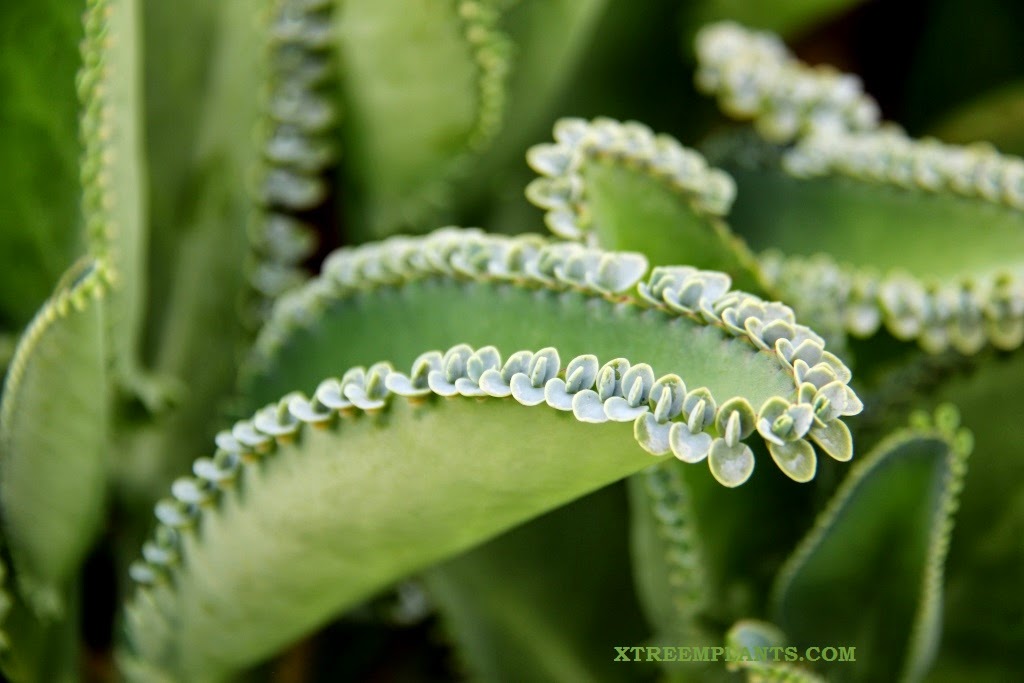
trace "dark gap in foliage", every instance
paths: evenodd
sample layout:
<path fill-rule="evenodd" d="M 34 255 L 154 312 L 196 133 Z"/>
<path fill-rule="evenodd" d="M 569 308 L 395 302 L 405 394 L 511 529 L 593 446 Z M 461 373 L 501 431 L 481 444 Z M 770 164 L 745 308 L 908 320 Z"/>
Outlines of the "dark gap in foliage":
<path fill-rule="evenodd" d="M 330 252 L 349 242 L 344 219 L 344 200 L 338 179 L 342 167 L 336 163 L 324 171 L 322 178 L 329 189 L 325 201 L 308 212 L 297 214 L 296 217 L 310 225 L 318 234 L 317 250 L 301 265 L 307 270 L 314 273 L 319 272 L 321 263 Z"/>
<path fill-rule="evenodd" d="M 82 606 L 81 621 L 82 635 L 89 658 L 109 658 L 114 644 L 114 622 L 117 611 L 118 600 L 117 567 L 114 555 L 114 547 L 109 536 L 104 536 L 86 560 L 82 573 Z"/>
<path fill-rule="evenodd" d="M 795 38 L 790 42 L 794 51 L 801 59 L 813 64 L 827 63 L 845 72 L 858 74 L 864 82 L 866 91 L 878 101 L 884 120 L 902 120 L 906 84 L 911 71 L 912 59 L 923 32 L 923 17 L 928 14 L 929 0 L 906 0 L 900 3 L 872 0 L 856 6 L 849 11 L 815 27 L 812 32 Z"/>

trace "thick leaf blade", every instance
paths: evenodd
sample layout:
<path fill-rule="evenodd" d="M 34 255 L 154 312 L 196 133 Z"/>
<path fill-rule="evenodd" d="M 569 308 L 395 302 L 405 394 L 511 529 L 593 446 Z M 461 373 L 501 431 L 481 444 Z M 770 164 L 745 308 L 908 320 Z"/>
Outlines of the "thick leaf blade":
<path fill-rule="evenodd" d="M 345 74 L 342 84 L 344 119 L 342 130 L 345 169 L 353 200 L 353 227 L 364 240 L 398 231 L 422 229 L 421 217 L 448 207 L 452 200 L 450 183 L 453 173 L 463 172 L 469 153 L 486 145 L 497 130 L 503 113 L 508 44 L 496 26 L 498 11 L 487 3 L 477 2 L 411 4 L 394 0 L 360 0 L 342 3 L 335 15 L 336 39 Z"/>
<path fill-rule="evenodd" d="M 935 657 L 941 625 L 941 597 L 944 565 L 969 450 L 969 435 L 954 432 L 954 421 L 940 417 L 944 424 L 905 431 L 883 441 L 849 475 L 815 525 L 780 572 L 773 593 L 774 620 L 795 643 L 805 646 L 823 643 L 856 648 L 857 665 L 836 665 L 827 672 L 838 680 L 921 679 Z"/>
<path fill-rule="evenodd" d="M 105 274 L 100 264 L 82 262 L 65 276 L 66 280 L 33 321 L 23 337 L 11 365 L 0 406 L 0 501 L 5 535 L 12 555 L 18 586 L 36 610 L 49 615 L 60 611 L 63 586 L 73 576 L 100 526 L 104 505 L 108 416 L 107 372 L 104 310 Z"/>
<path fill-rule="evenodd" d="M 620 487 L 605 489 L 548 514 L 426 572 L 425 583 L 441 613 L 448 633 L 454 638 L 458 656 L 475 680 L 553 681 L 558 680 L 626 681 L 640 679 L 647 670 L 639 665 L 624 667 L 613 662 L 614 646 L 642 642 L 647 633 L 629 579 L 625 505 Z"/>
<path fill-rule="evenodd" d="M 219 680 L 232 671 L 262 659 L 356 601 L 411 572 L 466 549 L 513 526 L 633 472 L 650 462 L 635 443 L 628 423 L 586 424 L 544 406 L 528 408 L 505 399 L 479 401 L 456 398 L 417 405 L 396 399 L 383 414 L 344 421 L 326 429 L 307 428 L 241 472 L 235 485 L 226 485 L 214 508 L 203 512 L 198 529 L 181 531 L 180 563 L 171 562 L 172 582 L 160 580 L 139 593 L 127 613 L 129 639 L 126 667 L 139 667 L 147 681 L 159 672 L 191 681 Z"/>

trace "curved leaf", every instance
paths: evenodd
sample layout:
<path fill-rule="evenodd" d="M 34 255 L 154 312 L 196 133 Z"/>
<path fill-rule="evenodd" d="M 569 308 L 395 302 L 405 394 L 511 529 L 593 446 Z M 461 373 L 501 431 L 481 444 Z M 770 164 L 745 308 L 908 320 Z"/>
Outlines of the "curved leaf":
<path fill-rule="evenodd" d="M 841 664 L 829 669 L 829 675 L 838 680 L 921 680 L 936 655 L 941 627 L 944 566 L 971 443 L 971 433 L 957 429 L 957 413 L 948 406 L 936 414 L 936 424 L 931 424 L 927 415 L 918 415 L 914 427 L 886 438 L 861 462 L 856 464 L 814 526 L 779 573 L 773 593 L 774 620 L 794 642 L 805 646 L 824 643 L 856 648 L 858 665 Z"/>
<path fill-rule="evenodd" d="M 950 347 L 969 355 L 989 344 L 1008 349 L 1024 344 L 1024 302 L 1019 255 L 1024 242 L 1024 159 L 1002 156 L 987 146 L 955 147 L 928 140 L 913 140 L 896 127 L 879 127 L 873 103 L 861 94 L 856 79 L 831 72 L 815 75 L 791 59 L 782 44 L 770 34 L 750 33 L 732 23 L 710 27 L 697 38 L 705 89 L 720 93 L 724 110 L 740 118 L 754 118 L 764 138 L 784 143 L 796 139 L 794 147 L 771 154 L 741 154 L 749 161 L 725 164 L 743 189 L 730 215 L 731 223 L 758 249 L 775 249 L 761 260 L 772 288 L 829 332 L 841 327 L 858 336 L 872 336 L 882 324 L 899 340 L 914 340 L 933 354 Z M 946 248 L 953 242 L 964 245 L 958 250 Z"/>
<path fill-rule="evenodd" d="M 1015 401 L 1002 398 L 1015 395 L 1024 379 L 1024 355 L 987 353 L 970 359 L 933 357 L 918 362 L 899 372 L 890 373 L 891 379 L 872 398 L 873 423 L 904 408 L 908 402 L 920 403 L 925 396 L 929 404 L 945 401 L 955 402 L 975 435 L 975 447 L 957 515 L 958 530 L 950 545 L 944 606 L 943 644 L 936 670 L 976 670 L 980 681 L 984 671 L 1016 666 L 1009 655 L 1024 644 L 1024 597 L 1017 588 L 1024 573 L 1024 461 L 1019 455 L 1024 429 Z"/>
<path fill-rule="evenodd" d="M 736 119 L 752 120 L 759 133 L 772 142 L 785 143 L 816 130 L 872 130 L 878 126 L 879 108 L 872 98 L 863 93 L 860 79 L 826 66 L 811 67 L 794 58 L 779 38 L 770 32 L 749 30 L 732 21 L 724 21 L 703 27 L 694 38 L 699 65 L 695 80 L 701 90 L 716 97 L 722 110 Z"/>
<path fill-rule="evenodd" d="M 636 666 L 624 668 L 609 656 L 615 646 L 642 641 L 647 633 L 630 584 L 623 493 L 616 487 L 605 489 L 548 514 L 430 570 L 425 575 L 426 586 L 439 609 L 447 632 L 453 636 L 459 658 L 475 680 L 558 681 L 582 680 L 601 681 L 638 680 L 644 668 Z"/>
<path fill-rule="evenodd" d="M 521 155 L 541 117 L 550 115 L 556 99 L 573 76 L 580 62 L 586 57 L 596 26 L 606 11 L 608 0 L 516 0 L 502 13 L 500 25 L 512 44 L 511 57 L 511 70 L 508 77 L 507 111 L 503 117 L 517 125 L 503 127 L 494 142 L 494 151 L 487 160 L 506 162 Z"/>
<path fill-rule="evenodd" d="M 335 19 L 336 39 L 344 72 L 342 87 L 345 117 L 342 129 L 354 227 L 365 239 L 416 227 L 423 216 L 446 206 L 451 200 L 450 178 L 463 170 L 469 154 L 486 146 L 500 128 L 504 109 L 509 44 L 497 27 L 500 13 L 488 2 L 469 0 L 413 4 L 396 0 L 354 0 L 341 3 Z"/>
<path fill-rule="evenodd" d="M 697 526 L 691 496 L 676 465 L 670 462 L 653 467 L 629 479 L 631 511 L 631 542 L 637 591 L 649 620 L 658 635 L 679 644 L 697 641 L 703 636 L 700 619 L 712 604 L 714 575 L 709 577 L 702 547 L 703 535 Z"/>
<path fill-rule="evenodd" d="M 555 144 L 535 145 L 526 156 L 532 168 L 543 176 L 530 183 L 525 194 L 535 205 L 546 210 L 545 222 L 554 233 L 569 240 L 582 240 L 609 248 L 642 251 L 655 265 L 684 263 L 730 273 L 741 287 L 757 292 L 764 290 L 757 263 L 742 240 L 734 236 L 720 218 L 729 212 L 736 188 L 728 174 L 708 166 L 701 155 L 680 145 L 673 137 L 655 134 L 643 124 L 601 118 L 593 120 L 561 119 L 554 127 Z"/>
<path fill-rule="evenodd" d="M 176 481 L 172 498 L 156 506 L 161 525 L 132 574 L 143 586 L 128 610 L 126 668 L 137 677 L 155 681 L 161 675 L 198 681 L 215 680 L 264 657 L 341 610 L 400 577 L 467 548 L 521 522 L 640 469 L 651 457 L 635 444 L 630 424 L 580 422 L 562 411 L 516 398 L 460 399 L 483 387 L 475 368 L 492 358 L 502 371 L 522 369 L 521 354 L 514 354 L 504 366 L 493 350 L 457 347 L 435 357 L 425 387 L 420 363 L 408 377 L 391 372 L 385 364 L 351 370 L 340 380 L 323 381 L 310 401 L 299 395 L 288 396 L 218 436 L 218 454 L 195 462 L 196 477 Z M 530 355 L 553 360 L 548 372 L 535 362 L 513 376 L 551 383 L 560 364 L 552 349 Z M 440 393 L 451 398 L 442 402 L 432 395 Z M 622 396 L 620 387 L 606 399 Z"/>
<path fill-rule="evenodd" d="M 847 385 L 850 373 L 811 330 L 795 323 L 790 309 L 740 292 L 728 292 L 729 278 L 721 273 L 684 268 L 656 268 L 634 297 L 623 294 L 643 276 L 643 259 L 634 254 L 606 252 L 563 243 L 547 244 L 535 237 L 502 238 L 448 228 L 421 239 L 400 238 L 356 249 L 339 250 L 327 260 L 322 276 L 282 302 L 258 341 L 242 393 L 257 403 L 296 389 L 308 388 L 342 362 L 367 362 L 382 354 L 398 364 L 414 361 L 417 342 L 441 346 L 458 342 L 525 347 L 552 344 L 564 355 L 598 354 L 606 358 L 642 354 L 657 373 L 675 372 L 686 380 L 653 386 L 653 375 L 640 377 L 627 363 L 609 377 L 599 393 L 565 385 L 560 398 L 533 391 L 532 400 L 571 410 L 581 419 L 635 421 L 648 449 L 697 462 L 707 457 L 712 474 L 728 486 L 740 485 L 750 474 L 750 466 L 729 469 L 731 448 L 745 459 L 740 442 L 755 432 L 755 417 L 768 405 L 807 403 L 827 423 L 860 412 L 861 405 Z M 628 400 L 602 409 L 603 390 L 627 381 L 632 389 Z M 651 412 L 636 409 L 655 391 L 661 394 L 664 406 Z M 730 433 L 724 420 L 736 412 L 744 417 Z M 791 441 L 809 436 L 806 428 L 785 436 Z M 674 423 L 666 416 L 686 413 L 685 423 Z M 699 452 L 693 452 L 691 440 L 706 441 Z"/>
<path fill-rule="evenodd" d="M 26 330 L 16 352 L 7 377 L 0 406 L 0 504 L 3 510 L 4 535 L 11 552 L 18 588 L 38 613 L 50 616 L 60 613 L 63 591 L 79 567 L 100 526 L 104 508 L 108 417 L 107 373 L 104 316 L 108 277 L 103 264 L 82 262 L 65 276 L 64 281 Z"/>

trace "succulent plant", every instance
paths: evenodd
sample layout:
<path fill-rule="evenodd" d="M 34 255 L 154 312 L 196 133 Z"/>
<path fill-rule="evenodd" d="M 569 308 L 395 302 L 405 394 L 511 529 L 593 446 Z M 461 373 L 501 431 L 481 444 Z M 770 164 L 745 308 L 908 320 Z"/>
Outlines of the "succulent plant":
<path fill-rule="evenodd" d="M 722 115 L 686 116 L 663 133 L 640 121 L 579 117 L 573 108 L 615 113 L 617 89 L 597 81 L 640 27 L 662 26 L 678 9 L 667 0 L 644 8 L 595 0 L 294 0 L 161 3 L 93 0 L 11 6 L 0 11 L 4 179 L 11 191 L 0 219 L 0 540 L 0 669 L 10 681 L 432 680 L 1006 681 L 1024 639 L 1021 424 L 1013 396 L 1024 376 L 1024 158 L 954 139 L 994 105 L 985 100 L 945 126 L 951 139 L 918 138 L 891 122 L 859 77 L 801 61 L 778 36 L 724 18 L 791 31 L 812 27 L 844 3 L 797 3 L 777 15 L 708 0 L 686 10 L 688 103 L 717 102 Z M 641 97 L 634 108 L 661 124 L 664 110 Z"/>

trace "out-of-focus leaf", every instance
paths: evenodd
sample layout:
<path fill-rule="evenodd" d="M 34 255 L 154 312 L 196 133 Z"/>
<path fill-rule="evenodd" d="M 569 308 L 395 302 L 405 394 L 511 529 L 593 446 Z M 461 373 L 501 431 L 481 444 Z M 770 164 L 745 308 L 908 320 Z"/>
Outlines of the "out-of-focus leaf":
<path fill-rule="evenodd" d="M 37 2 L 5 2 L 0 10 L 0 124 L 4 139 L 0 149 L 0 186 L 5 189 L 0 208 L 0 252 L 5 260 L 0 272 L 0 329 L 19 330 L 43 302 L 80 247 L 78 107 L 75 80 L 80 61 L 78 46 L 82 36 L 81 16 L 86 2 L 79 0 L 41 0 Z"/>
<path fill-rule="evenodd" d="M 944 566 L 971 441 L 969 432 L 957 431 L 956 413 L 947 407 L 937 413 L 935 427 L 922 415 L 917 426 L 894 434 L 883 441 L 852 470 L 814 526 L 779 573 L 773 592 L 773 619 L 798 646 L 827 645 L 855 648 L 856 664 L 838 663 L 827 668 L 829 677 L 842 681 L 921 680 L 935 658 L 941 629 Z"/>
<path fill-rule="evenodd" d="M 39 614 L 52 617 L 62 612 L 62 593 L 78 569 L 101 524 L 104 507 L 108 429 L 107 360 L 105 341 L 104 294 L 109 285 L 102 264 L 79 262 L 28 327 L 19 344 L 6 379 L 0 409 L 0 502 L 2 506 L 4 535 L 9 546 L 19 591 Z"/>
<path fill-rule="evenodd" d="M 1004 153 L 1024 156 L 1024 126 L 1020 125 L 1024 118 L 1024 82 L 1017 82 L 983 95 L 955 109 L 932 126 L 930 133 L 946 141 L 963 144 L 981 141 L 991 143 Z"/>
<path fill-rule="evenodd" d="M 614 662 L 614 647 L 643 642 L 648 632 L 636 605 L 630 579 L 626 532 L 625 502 L 620 487 L 611 487 L 559 509 L 426 572 L 425 580 L 455 641 L 456 653 L 475 681 L 635 681 L 651 671 L 642 665 L 623 666 Z"/>

